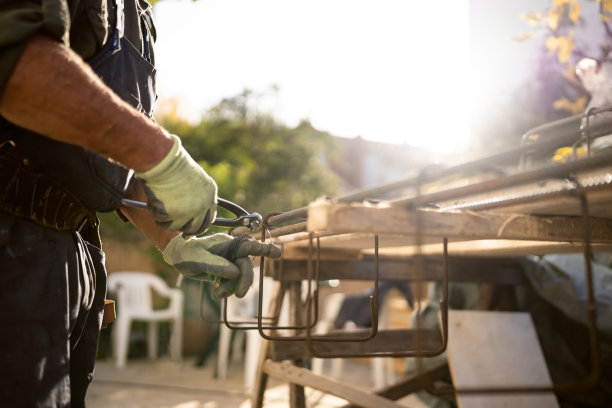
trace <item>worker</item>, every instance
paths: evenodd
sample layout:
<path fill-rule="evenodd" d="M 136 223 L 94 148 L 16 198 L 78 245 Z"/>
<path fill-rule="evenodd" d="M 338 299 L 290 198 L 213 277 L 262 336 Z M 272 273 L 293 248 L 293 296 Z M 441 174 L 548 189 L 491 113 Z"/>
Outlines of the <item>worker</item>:
<path fill-rule="evenodd" d="M 153 44 L 156 35 L 150 6 L 143 0 L 42 0 L 3 2 L 0 8 L 0 368 L 0 399 L 2 406 L 84 407 L 86 389 L 92 378 L 106 288 L 104 257 L 99 240 L 96 212 L 117 211 L 142 231 L 164 254 L 166 259 L 183 274 L 196 279 L 219 281 L 216 296 L 244 296 L 252 280 L 253 266 L 250 255 L 281 256 L 278 247 L 222 234 L 196 237 L 207 229 L 216 216 L 217 187 L 213 179 L 190 157 L 177 138 L 151 120 L 155 91 L 155 76 Z M 148 210 L 122 207 L 123 198 L 148 202 Z"/>

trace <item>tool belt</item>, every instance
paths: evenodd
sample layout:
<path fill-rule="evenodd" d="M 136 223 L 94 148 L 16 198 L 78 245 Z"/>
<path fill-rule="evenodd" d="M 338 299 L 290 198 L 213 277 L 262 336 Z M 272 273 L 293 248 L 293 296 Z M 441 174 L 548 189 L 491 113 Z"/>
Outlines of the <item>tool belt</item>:
<path fill-rule="evenodd" d="M 61 231 L 80 231 L 86 226 L 96 229 L 98 225 L 98 220 L 94 212 L 85 207 L 75 195 L 45 175 L 36 172 L 35 167 L 27 158 L 20 157 L 20 153 L 15 148 L 3 146 L 3 150 L 0 154 L 0 210 L 20 218 L 25 218 L 46 227 Z"/>
<path fill-rule="evenodd" d="M 36 171 L 35 166 L 8 142 L 4 142 L 0 148 L 0 211 L 22 218 L 30 220 L 40 225 L 60 231 L 79 231 L 86 240 L 99 248 L 101 247 L 97 229 L 99 223 L 95 213 L 83 205 L 78 198 L 69 191 L 48 177 Z M 116 319 L 114 302 L 105 300 L 103 319 L 103 328 Z"/>

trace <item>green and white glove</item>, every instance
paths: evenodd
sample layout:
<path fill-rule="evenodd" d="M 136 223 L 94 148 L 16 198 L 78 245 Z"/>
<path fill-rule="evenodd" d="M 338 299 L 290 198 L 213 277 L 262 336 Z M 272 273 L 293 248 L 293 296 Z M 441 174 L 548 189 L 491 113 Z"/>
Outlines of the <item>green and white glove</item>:
<path fill-rule="evenodd" d="M 234 294 L 238 297 L 244 297 L 253 282 L 253 262 L 249 256 L 265 256 L 278 259 L 281 255 L 281 250 L 273 244 L 266 244 L 250 239 L 246 236 L 235 238 L 226 234 L 220 233 L 202 237 L 195 237 L 185 240 L 181 234 L 176 235 L 167 245 L 163 252 L 164 258 L 181 273 L 186 276 L 194 279 L 214 282 L 213 297 L 220 299 Z"/>
<path fill-rule="evenodd" d="M 154 219 L 160 226 L 173 231 L 180 231 L 190 235 L 196 235 L 205 231 L 216 218 L 217 186 L 215 182 L 193 159 L 182 146 L 180 139 L 172 134 L 173 145 L 165 158 L 151 169 L 144 172 L 135 172 L 136 176 L 144 181 L 143 186 L 148 198 L 148 207 Z"/>

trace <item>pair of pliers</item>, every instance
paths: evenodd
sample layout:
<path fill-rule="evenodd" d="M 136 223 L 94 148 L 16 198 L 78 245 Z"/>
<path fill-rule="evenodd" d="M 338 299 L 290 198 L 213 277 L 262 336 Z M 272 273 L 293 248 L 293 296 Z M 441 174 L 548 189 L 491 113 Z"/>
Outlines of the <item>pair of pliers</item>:
<path fill-rule="evenodd" d="M 212 224 L 218 226 L 234 228 L 239 227 L 247 227 L 252 231 L 253 231 L 262 225 L 262 216 L 257 213 L 250 213 L 238 205 L 230 201 L 218 197 L 217 202 L 217 206 L 225 209 L 237 216 L 234 219 L 217 217 Z M 147 204 L 143 202 L 129 199 L 122 199 L 122 204 L 127 206 L 147 209 Z"/>

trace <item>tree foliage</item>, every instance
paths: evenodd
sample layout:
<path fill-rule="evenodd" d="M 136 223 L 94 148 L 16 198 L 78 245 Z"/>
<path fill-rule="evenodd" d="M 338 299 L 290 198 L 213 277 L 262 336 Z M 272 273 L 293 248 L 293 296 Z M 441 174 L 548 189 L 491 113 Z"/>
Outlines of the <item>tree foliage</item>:
<path fill-rule="evenodd" d="M 545 54 L 542 58 L 539 71 L 546 74 L 539 80 L 553 82 L 557 91 L 551 105 L 554 110 L 568 114 L 577 114 L 584 111 L 588 101 L 588 97 L 581 86 L 575 74 L 576 63 L 583 58 L 606 59 L 612 48 L 612 29 L 610 25 L 612 17 L 612 0 L 593 0 L 589 1 L 569 0 L 552 0 L 547 9 L 542 12 L 522 13 L 521 18 L 535 30 L 524 34 L 519 39 L 526 39 L 541 35 L 545 36 L 544 50 Z M 589 38 L 581 44 L 576 39 L 590 24 L 601 24 L 603 38 Z M 593 49 L 588 47 L 593 41 L 598 43 L 598 55 L 594 55 Z M 597 16 L 588 18 L 584 11 L 595 11 L 588 14 Z"/>
<path fill-rule="evenodd" d="M 258 97 L 246 89 L 239 95 L 224 99 L 202 116 L 198 124 L 192 124 L 174 113 L 166 113 L 157 119 L 169 131 L 180 135 L 186 148 L 190 153 L 219 184 L 219 196 L 259 212 L 284 211 L 302 206 L 323 194 L 333 194 L 337 186 L 337 179 L 327 167 L 327 158 L 335 148 L 332 137 L 327 133 L 318 131 L 305 120 L 294 129 L 278 122 L 270 114 L 258 112 L 255 101 Z"/>
<path fill-rule="evenodd" d="M 291 210 L 302 206 L 322 195 L 335 195 L 340 180 L 329 167 L 336 148 L 333 138 L 327 133 L 316 130 L 306 120 L 295 127 L 289 127 L 276 121 L 270 114 L 257 112 L 256 95 L 246 90 L 239 95 L 222 100 L 194 124 L 177 114 L 176 104 L 168 102 L 159 111 L 155 119 L 169 131 L 180 136 L 184 145 L 191 155 L 217 181 L 220 197 L 235 202 L 249 211 L 258 212 L 264 215 L 270 212 Z M 145 251 L 154 261 L 154 265 L 161 276 L 172 275 L 171 269 L 163 262 L 159 253 L 151 244 L 140 245 L 145 237 L 129 223 L 124 223 L 115 214 L 100 214 L 103 239 L 119 240 L 139 251 Z M 219 216 L 234 218 L 231 214 L 227 214 L 220 210 Z M 210 231 L 218 231 L 219 227 L 212 227 Z"/>

